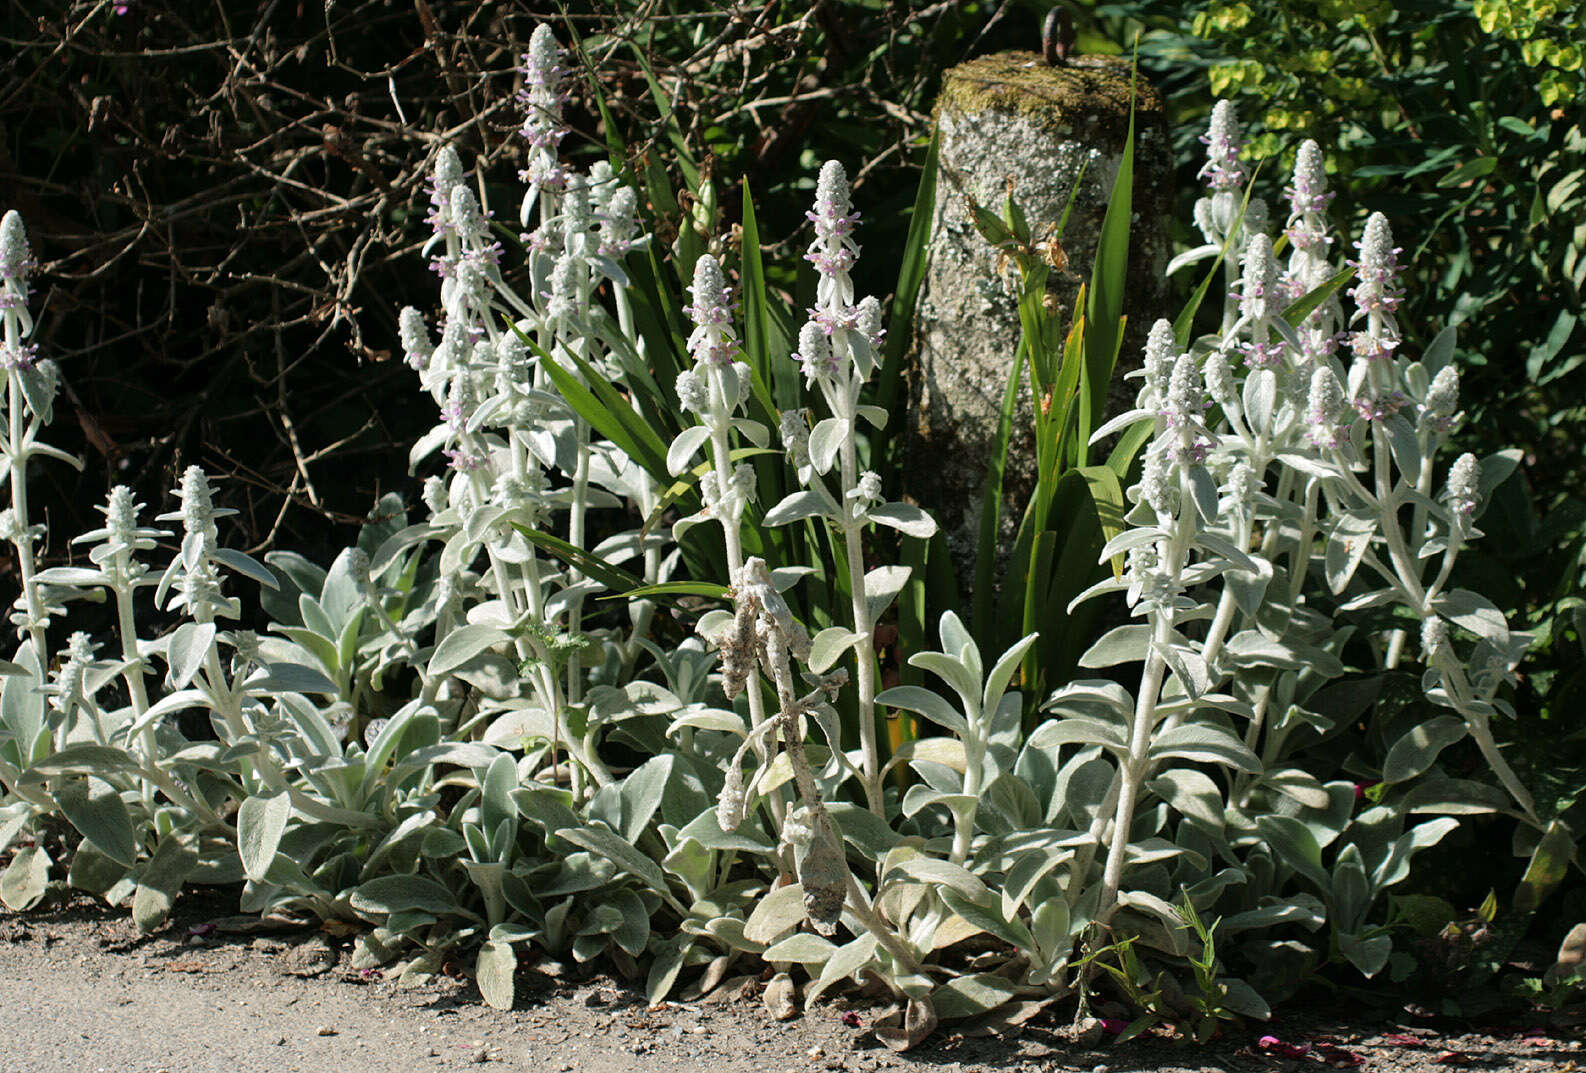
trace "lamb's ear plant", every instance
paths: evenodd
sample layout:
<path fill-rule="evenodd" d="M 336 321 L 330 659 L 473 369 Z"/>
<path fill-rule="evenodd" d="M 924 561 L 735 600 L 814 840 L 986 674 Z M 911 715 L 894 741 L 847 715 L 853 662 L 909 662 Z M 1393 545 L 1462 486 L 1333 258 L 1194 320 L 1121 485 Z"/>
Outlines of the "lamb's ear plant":
<path fill-rule="evenodd" d="M 937 1026 L 1018 1004 L 1022 1016 L 1110 978 L 1152 1018 L 1173 1016 L 1202 1036 L 1233 1016 L 1257 1017 L 1326 961 L 1377 974 L 1395 951 L 1382 896 L 1410 880 L 1414 857 L 1473 813 L 1514 816 L 1531 859 L 1511 912 L 1533 913 L 1574 852 L 1571 833 L 1537 806 L 1497 749 L 1491 727 L 1526 642 L 1480 594 L 1458 587 L 1456 560 L 1513 457 L 1439 459 L 1459 412 L 1451 332 L 1414 353 L 1396 321 L 1395 252 L 1385 219 L 1367 221 L 1346 322 L 1327 234 L 1319 149 L 1305 148 L 1291 192 L 1288 269 L 1238 193 L 1230 114 L 1220 113 L 1207 239 L 1238 275 L 1219 331 L 1191 343 L 1165 321 L 1151 329 L 1138 408 L 1088 437 L 1134 429 L 1107 469 L 1120 484 L 1137 447 L 1143 471 L 1093 560 L 1127 564 L 1082 597 L 1120 594 L 1135 619 L 1095 640 L 1078 662 L 1099 674 L 1026 697 L 1050 665 L 1036 629 L 998 627 L 990 644 L 952 608 L 934 608 L 927 648 L 916 567 L 936 526 L 920 508 L 893 501 L 878 439 L 893 416 L 867 401 L 889 375 L 879 302 L 855 295 L 853 198 L 840 164 L 822 167 L 812 213 L 816 304 L 788 355 L 754 247 L 739 261 L 746 316 L 738 321 L 708 198 L 669 261 L 616 167 L 575 168 L 559 154 L 562 53 L 544 27 L 526 56 L 524 236 L 498 224 L 454 149 L 436 150 L 430 198 L 439 313 L 400 312 L 402 347 L 438 422 L 411 450 L 417 494 L 383 498 L 356 542 L 323 568 L 284 548 L 258 562 L 223 545 L 218 489 L 194 466 L 153 525 L 125 488 L 109 493 L 102 526 L 72 542 L 87 558 L 41 569 L 24 489 L 30 460 L 67 457 L 39 442 L 59 373 L 28 345 L 28 246 L 14 212 L 0 224 L 11 506 L 4 530 L 20 561 L 16 649 L 0 668 L 0 850 L 13 847 L 0 897 L 13 910 L 38 905 L 67 853 L 66 881 L 161 927 L 184 883 L 240 884 L 245 911 L 362 922 L 353 964 L 413 982 L 469 955 L 484 999 L 510 1007 L 520 953 L 606 966 L 643 984 L 651 1001 L 714 989 L 734 967 L 774 970 L 778 1003 L 863 984 L 894 1003 L 875 1030 L 890 1047 L 914 1046 Z M 1086 407 L 1113 358 L 1118 283 L 1095 272 L 1083 322 L 1056 353 L 1049 330 L 1024 353 L 1078 421 L 1041 426 L 1068 472 L 1088 471 Z M 876 627 L 903 591 L 916 635 L 897 685 L 882 689 Z M 59 628 L 78 597 L 114 605 L 104 637 Z M 1374 703 L 1408 675 L 1443 714 Z M 272 626 L 258 634 L 237 625 L 255 583 Z M 1447 758 L 1471 746 L 1493 775 L 1474 778 Z M 157 637 L 139 631 L 151 603 L 175 624 Z M 902 712 L 918 731 L 890 739 L 881 729 Z"/>

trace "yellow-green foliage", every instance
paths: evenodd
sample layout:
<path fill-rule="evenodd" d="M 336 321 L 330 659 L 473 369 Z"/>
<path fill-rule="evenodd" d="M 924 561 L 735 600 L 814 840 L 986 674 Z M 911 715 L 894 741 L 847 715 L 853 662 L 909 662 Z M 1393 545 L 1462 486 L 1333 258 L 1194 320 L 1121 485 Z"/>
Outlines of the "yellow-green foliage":
<path fill-rule="evenodd" d="M 1556 0 L 1474 0 L 1474 12 L 1484 33 L 1500 35 L 1521 44 L 1520 53 L 1528 65 L 1544 68 L 1538 78 L 1538 91 L 1544 103 L 1549 105 L 1574 99 L 1583 88 L 1582 62 L 1586 52 L 1586 22 L 1575 3 L 1561 3 Z"/>

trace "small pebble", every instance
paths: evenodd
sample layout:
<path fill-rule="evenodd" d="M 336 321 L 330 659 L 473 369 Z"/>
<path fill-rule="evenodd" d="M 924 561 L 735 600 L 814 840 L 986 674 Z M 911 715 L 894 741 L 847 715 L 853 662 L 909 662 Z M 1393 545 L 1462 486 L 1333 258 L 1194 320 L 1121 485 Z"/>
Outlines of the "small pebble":
<path fill-rule="evenodd" d="M 321 1037 L 337 1036 L 337 1030 L 330 1026 L 322 1026 L 317 1029 L 317 1035 Z"/>

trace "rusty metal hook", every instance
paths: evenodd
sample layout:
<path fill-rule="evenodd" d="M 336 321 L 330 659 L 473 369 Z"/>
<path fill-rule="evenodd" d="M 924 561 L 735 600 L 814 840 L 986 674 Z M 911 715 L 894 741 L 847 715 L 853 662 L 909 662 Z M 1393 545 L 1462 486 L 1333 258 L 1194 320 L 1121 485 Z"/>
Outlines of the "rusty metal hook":
<path fill-rule="evenodd" d="M 1055 67 L 1067 65 L 1075 37 L 1071 14 L 1067 8 L 1059 5 L 1049 12 L 1044 21 L 1042 33 L 1043 56 L 1047 65 Z"/>

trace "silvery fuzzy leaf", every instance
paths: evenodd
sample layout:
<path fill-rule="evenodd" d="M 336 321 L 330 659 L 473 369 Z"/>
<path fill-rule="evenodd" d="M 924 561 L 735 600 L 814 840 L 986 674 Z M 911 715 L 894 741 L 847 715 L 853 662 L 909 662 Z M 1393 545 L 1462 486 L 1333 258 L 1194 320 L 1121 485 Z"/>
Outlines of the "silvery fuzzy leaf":
<path fill-rule="evenodd" d="M 1097 559 L 1098 564 L 1106 562 L 1115 556 L 1129 551 L 1136 547 L 1167 538 L 1168 534 L 1157 525 L 1127 528 L 1105 544 Z"/>
<path fill-rule="evenodd" d="M 1190 868 L 1197 872 L 1204 871 L 1210 864 L 1201 854 L 1190 848 L 1160 837 L 1150 837 L 1131 842 L 1126 849 L 1125 859 L 1128 866 L 1140 866 L 1185 857 Z"/>
<path fill-rule="evenodd" d="M 1478 489 L 1480 501 L 1476 517 L 1479 518 L 1491 500 L 1492 493 L 1512 475 L 1518 467 L 1521 460 L 1521 452 L 1517 449 L 1508 449 L 1496 452 L 1481 459 L 1479 465 Z"/>
<path fill-rule="evenodd" d="M 1392 458 L 1407 481 L 1413 484 L 1419 481 L 1422 463 L 1420 444 L 1415 431 L 1403 414 L 1394 414 L 1381 423 L 1388 441 Z"/>
<path fill-rule="evenodd" d="M 1325 479 L 1339 476 L 1339 472 L 1331 463 L 1310 455 L 1289 451 L 1282 451 L 1277 454 L 1277 460 L 1293 469 L 1310 476 Z"/>
<path fill-rule="evenodd" d="M 872 622 L 877 621 L 908 582 L 912 572 L 911 567 L 894 565 L 874 568 L 865 574 L 863 580 L 863 589 Z"/>
<path fill-rule="evenodd" d="M 1320 890 L 1327 891 L 1331 888 L 1330 877 L 1321 859 L 1321 847 L 1306 825 L 1294 817 L 1275 815 L 1264 815 L 1256 818 L 1257 827 L 1262 837 L 1272 848 L 1283 863 L 1306 877 Z"/>
<path fill-rule="evenodd" d="M 1211 831 L 1220 833 L 1223 829 L 1225 803 L 1222 791 L 1209 776 L 1193 767 L 1166 768 L 1158 777 L 1147 782 L 1145 786 L 1182 815 L 1199 823 Z"/>
<path fill-rule="evenodd" d="M 1257 570 L 1228 569 L 1224 574 L 1224 584 L 1240 610 L 1248 616 L 1255 616 L 1264 601 L 1266 592 L 1273 575 L 1271 564 L 1260 558 L 1254 560 Z"/>
<path fill-rule="evenodd" d="M 137 888 L 133 898 L 132 913 L 135 924 L 141 933 L 148 934 L 163 925 L 178 894 L 198 863 L 198 855 L 190 845 L 191 837 L 173 833 L 163 837 L 137 879 Z"/>
<path fill-rule="evenodd" d="M 1246 981 L 1231 977 L 1219 977 L 1216 982 L 1222 993 L 1220 1002 L 1223 1008 L 1245 1017 L 1266 1022 L 1271 1016 L 1271 1009 L 1266 1000 Z"/>
<path fill-rule="evenodd" d="M 876 695 L 875 702 L 881 706 L 901 708 L 922 716 L 948 729 L 960 734 L 967 733 L 968 725 L 964 716 L 940 695 L 918 686 L 895 686 Z M 927 653 L 921 653 L 912 658 L 911 663 Z M 941 653 L 928 653 L 940 657 Z"/>
<path fill-rule="evenodd" d="M 872 508 L 867 513 L 870 521 L 895 528 L 905 535 L 919 539 L 928 539 L 936 533 L 938 528 L 934 519 L 918 506 L 900 502 L 887 502 Z"/>
<path fill-rule="evenodd" d="M 769 891 L 758 902 L 746 921 L 743 934 L 746 939 L 761 944 L 770 944 L 799 927 L 805 918 L 802 887 L 796 882 Z"/>
<path fill-rule="evenodd" d="M 1339 932 L 1337 938 L 1339 952 L 1367 978 L 1372 977 L 1384 967 L 1392 950 L 1392 939 L 1386 935 L 1377 935 L 1367 939 L 1355 934 Z"/>
<path fill-rule="evenodd" d="M 939 986 L 931 995 L 931 1001 L 940 1020 L 957 1020 L 979 1016 L 1002 1006 L 1019 994 L 1019 988 L 1006 977 L 990 973 L 983 973 L 957 977 Z"/>
<path fill-rule="evenodd" d="M 1421 358 L 1421 363 L 1430 376 L 1435 377 L 1453 358 L 1457 334 L 1455 327 L 1450 325 L 1441 330 L 1424 351 Z"/>
<path fill-rule="evenodd" d="M 1107 632 L 1080 657 L 1079 666 L 1089 669 L 1098 669 L 1127 663 L 1142 662 L 1145 658 L 1151 642 L 1152 627 L 1141 623 L 1116 627 Z"/>
<path fill-rule="evenodd" d="M 105 856 L 126 868 L 132 868 L 137 861 L 138 845 L 132 822 L 119 793 L 114 787 L 100 779 L 88 776 L 68 780 L 56 789 L 54 796 L 61 811 L 82 836 Z"/>
<path fill-rule="evenodd" d="M 1042 750 L 1049 750 L 1072 744 L 1098 745 L 1120 754 L 1128 751 L 1128 727 L 1086 715 L 1072 715 L 1043 723 L 1029 736 L 1028 748 Z"/>
<path fill-rule="evenodd" d="M 1412 398 L 1424 400 L 1430 387 L 1431 378 L 1424 364 L 1420 360 L 1404 366 L 1404 381 L 1406 389 Z"/>
<path fill-rule="evenodd" d="M 1291 896 L 1280 902 L 1275 901 L 1257 908 L 1233 914 L 1223 918 L 1218 928 L 1218 934 L 1232 934 L 1241 931 L 1271 927 L 1283 924 L 1296 924 L 1313 931 L 1326 922 L 1326 908 L 1319 898 L 1309 893 L 1300 893 Z"/>
<path fill-rule="evenodd" d="M 1443 750 L 1463 739 L 1469 731 L 1464 719 L 1458 716 L 1437 716 L 1413 727 L 1392 745 L 1384 762 L 1382 774 L 1384 784 L 1392 784 L 1406 781 L 1420 775 L 1429 769 Z"/>
<path fill-rule="evenodd" d="M 773 589 L 779 594 L 785 594 L 800 578 L 816 573 L 814 567 L 802 566 L 791 566 L 774 569 L 770 572 Z"/>
<path fill-rule="evenodd" d="M 1330 590 L 1337 596 L 1346 589 L 1376 534 L 1376 520 L 1345 514 L 1337 519 L 1327 539 L 1324 560 L 1324 566 Z"/>
<path fill-rule="evenodd" d="M 1269 369 L 1256 369 L 1247 376 L 1243 389 L 1243 405 L 1251 430 L 1258 435 L 1270 435 L 1277 391 L 1275 374 Z"/>
<path fill-rule="evenodd" d="M 668 882 L 660 868 L 651 858 L 638 850 L 629 842 L 606 827 L 591 824 L 586 826 L 559 830 L 557 836 L 600 856 L 646 884 L 651 890 L 664 895 L 669 892 Z"/>
<path fill-rule="evenodd" d="M 1261 666 L 1285 670 L 1297 670 L 1304 664 L 1301 656 L 1294 648 L 1279 641 L 1268 638 L 1258 630 L 1248 629 L 1235 634 L 1225 645 L 1225 651 L 1233 664 L 1240 667 Z"/>
<path fill-rule="evenodd" d="M 287 794 L 283 792 L 271 795 L 248 797 L 242 804 L 237 814 L 238 850 L 247 876 L 256 881 L 263 881 L 276 856 L 292 812 L 291 802 Z"/>
<path fill-rule="evenodd" d="M 1391 589 L 1382 589 L 1362 594 L 1347 601 L 1339 606 L 1340 612 L 1346 612 L 1369 609 L 1393 603 L 1398 599 L 1397 594 Z"/>
<path fill-rule="evenodd" d="M 14 912 L 22 912 L 35 906 L 41 901 L 47 889 L 49 868 L 52 862 L 50 856 L 42 847 L 35 845 L 23 848 L 16 853 L 0 878 L 0 901 Z"/>
<path fill-rule="evenodd" d="M 1358 847 L 1352 844 L 1344 847 L 1339 853 L 1333 867 L 1331 894 L 1332 918 L 1335 927 L 1341 931 L 1350 932 L 1358 929 L 1371 905 L 1373 894 Z"/>
<path fill-rule="evenodd" d="M 874 427 L 878 429 L 884 428 L 890 416 L 884 407 L 869 405 L 859 405 L 856 411 L 857 415 L 865 419 Z"/>
<path fill-rule="evenodd" d="M 902 836 L 896 833 L 888 823 L 866 808 L 847 802 L 833 802 L 828 808 L 829 816 L 845 841 L 870 858 L 879 859 L 902 841 Z"/>
<path fill-rule="evenodd" d="M 1208 724 L 1198 723 L 1181 725 L 1154 736 L 1148 755 L 1155 762 L 1174 757 L 1195 761 L 1220 764 L 1255 774 L 1263 769 L 1258 757 L 1236 736 L 1230 730 Z"/>
<path fill-rule="evenodd" d="M 514 1000 L 514 977 L 517 965 L 517 955 L 512 943 L 490 940 L 482 945 L 476 959 L 475 974 L 478 987 L 487 1004 L 498 1010 L 511 1010 Z"/>
<path fill-rule="evenodd" d="M 431 676 L 444 675 L 454 670 L 489 648 L 510 642 L 510 636 L 498 627 L 487 625 L 468 625 L 452 629 L 440 643 L 430 657 L 428 672 Z"/>
<path fill-rule="evenodd" d="M 1458 820 L 1446 816 L 1419 824 L 1396 839 L 1391 845 L 1387 854 L 1370 875 L 1375 889 L 1385 890 L 1394 886 L 1408 878 L 1411 859 L 1415 853 L 1434 845 L 1459 826 Z"/>
<path fill-rule="evenodd" d="M 811 461 L 816 471 L 821 474 L 829 473 L 843 442 L 847 431 L 845 423 L 836 418 L 825 418 L 816 424 L 810 433 L 809 450 Z"/>
<path fill-rule="evenodd" d="M 1207 531 L 1202 531 L 1196 534 L 1196 542 L 1204 548 L 1228 561 L 1233 567 L 1251 574 L 1261 574 L 1263 560 L 1253 557 L 1242 548 L 1218 533 Z M 1271 575 L 1271 564 L 1266 564 L 1266 575 Z"/>
<path fill-rule="evenodd" d="M 967 810 L 978 804 L 980 799 L 973 795 L 966 795 L 956 789 L 941 790 L 922 783 L 917 783 L 909 787 L 900 806 L 900 813 L 906 817 L 912 817 L 924 809 L 933 805 L 944 805 L 956 816 L 965 814 Z"/>
<path fill-rule="evenodd" d="M 878 941 L 874 933 L 866 931 L 831 954 L 822 965 L 819 977 L 805 986 L 804 999 L 806 1005 L 811 1005 L 827 990 L 845 979 L 850 978 L 874 959 Z"/>
<path fill-rule="evenodd" d="M 1328 791 L 1314 775 L 1297 768 L 1285 768 L 1268 772 L 1260 780 L 1259 784 L 1270 788 L 1308 808 L 1326 808 L 1332 803 Z"/>
<path fill-rule="evenodd" d="M 1007 919 L 1013 919 L 1025 905 L 1038 883 L 1060 865 L 1072 859 L 1074 851 L 1070 849 L 1043 848 L 1022 853 L 1007 871 L 1002 885 L 1001 898 L 1002 915 Z"/>
<path fill-rule="evenodd" d="M 984 882 L 963 867 L 944 860 L 920 856 L 916 856 L 901 860 L 883 876 L 883 884 L 893 881 L 897 872 L 939 888 L 950 889 L 969 901 L 989 904 L 993 897 L 991 892 Z"/>
<path fill-rule="evenodd" d="M 446 443 L 450 435 L 450 429 L 443 424 L 433 428 L 415 441 L 409 453 L 408 472 L 410 476 L 415 473 L 422 462 Z"/>
<path fill-rule="evenodd" d="M 1113 712 L 1126 721 L 1131 717 L 1134 707 L 1134 699 L 1125 688 L 1117 683 L 1105 680 L 1078 680 L 1066 684 L 1041 706 L 1043 711 L 1058 711 L 1084 714 L 1092 706 L 1098 704 Z"/>
<path fill-rule="evenodd" d="M 763 423 L 747 418 L 734 418 L 731 427 L 757 448 L 765 448 L 769 442 L 769 432 Z"/>
<path fill-rule="evenodd" d="M 679 832 L 679 838 L 691 838 L 708 850 L 737 850 L 769 856 L 776 854 L 776 847 L 774 843 L 762 837 L 757 837 L 757 825 L 752 818 L 733 832 L 723 832 L 717 820 L 716 809 L 712 807 L 702 811 L 698 817 Z"/>
<path fill-rule="evenodd" d="M 1510 639 L 1510 634 L 1505 617 L 1492 601 L 1477 593 L 1463 589 L 1454 589 L 1442 594 L 1433 601 L 1432 610 L 1477 635 L 1501 646 L 1508 646 Z"/>
<path fill-rule="evenodd" d="M 1219 498 L 1217 484 L 1205 466 L 1197 464 L 1189 467 L 1186 473 L 1192 498 L 1195 504 L 1197 512 L 1206 525 L 1216 524 Z"/>
<path fill-rule="evenodd" d="M 1476 815 L 1500 812 L 1510 807 L 1510 799 L 1503 790 L 1490 784 L 1472 780 L 1434 777 L 1419 781 L 1400 801 L 1401 807 L 1413 814 Z"/>
<path fill-rule="evenodd" d="M 1189 648 L 1187 643 L 1179 643 L 1181 636 L 1175 631 L 1175 637 L 1164 645 L 1153 647 L 1172 670 L 1174 679 L 1190 698 L 1198 698 L 1211 687 L 1210 671 L 1203 657 Z"/>
<path fill-rule="evenodd" d="M 824 491 L 806 490 L 789 494 L 767 512 L 762 519 L 762 525 L 776 527 L 815 516 L 836 517 L 838 512 L 837 506 Z"/>
<path fill-rule="evenodd" d="M 1106 798 L 1118 768 L 1110 758 L 1098 755 L 1085 756 L 1087 751 L 1083 751 L 1059 770 L 1056 787 L 1048 808 L 1048 822 L 1057 822 L 1065 813 L 1076 827 L 1086 827 L 1094 820 Z"/>
<path fill-rule="evenodd" d="M 1133 409 L 1108 420 L 1092 434 L 1089 443 L 1093 445 L 1113 434 L 1144 420 L 1152 419 L 1157 416 L 1154 411 L 1142 409 Z"/>
<path fill-rule="evenodd" d="M 675 478 L 686 470 L 699 450 L 710 438 L 710 431 L 705 425 L 693 425 L 682 430 L 671 443 L 667 453 L 666 462 L 669 474 Z"/>
<path fill-rule="evenodd" d="M 805 932 L 800 932 L 789 936 L 769 947 L 759 956 L 767 962 L 795 962 L 808 966 L 821 966 L 836 953 L 838 947 L 827 938 Z M 791 1011 L 773 1010 L 773 1016 L 784 1020 L 796 1014 L 796 1008 Z M 768 986 L 768 1009 L 771 991 Z"/>

